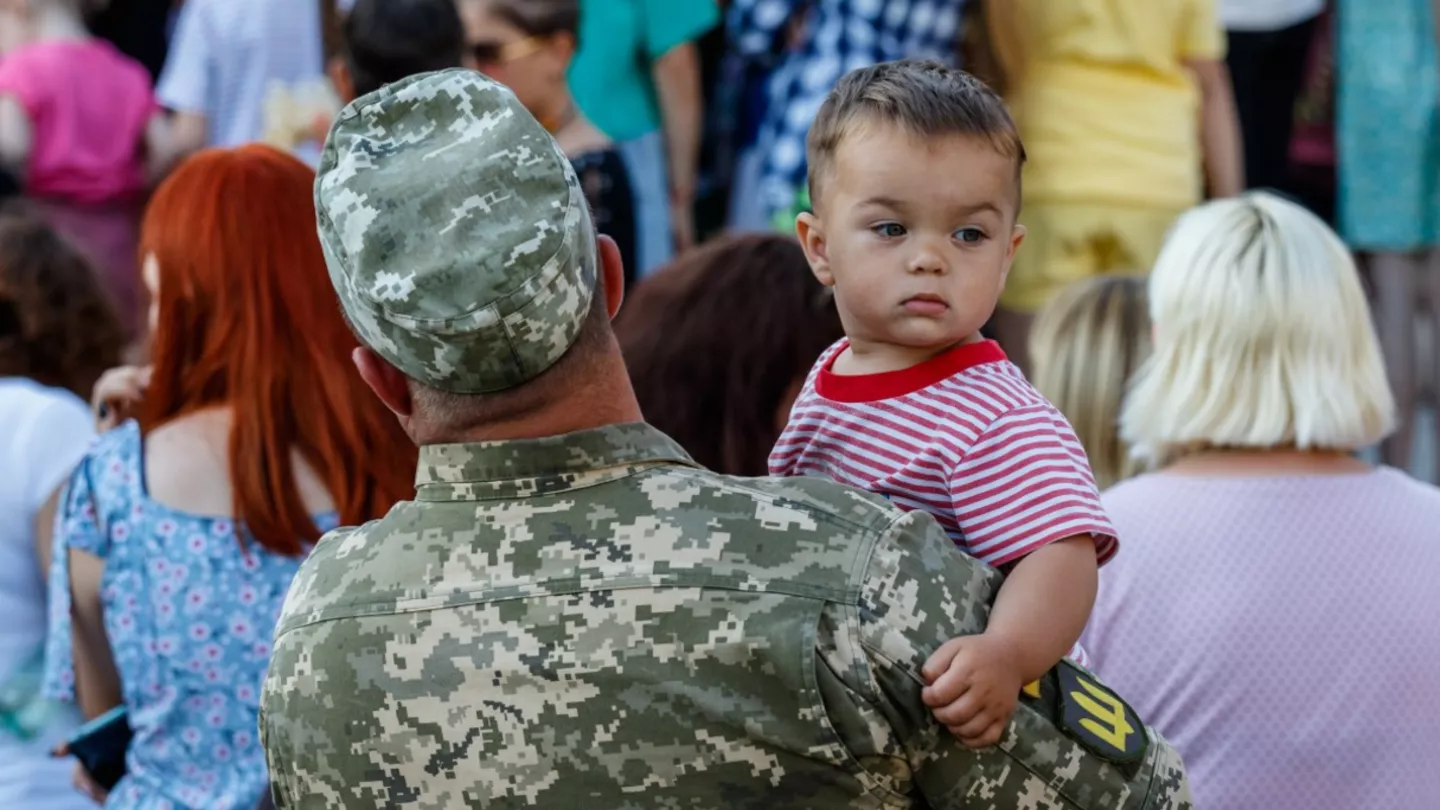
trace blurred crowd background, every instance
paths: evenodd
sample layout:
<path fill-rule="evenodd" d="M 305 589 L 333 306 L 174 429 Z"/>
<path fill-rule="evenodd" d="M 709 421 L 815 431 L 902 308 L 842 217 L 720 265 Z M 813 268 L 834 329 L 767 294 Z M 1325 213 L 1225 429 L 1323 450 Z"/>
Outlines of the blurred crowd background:
<path fill-rule="evenodd" d="M 1440 115 L 1440 21 L 1431 0 L 110 0 L 0 0 L 0 363 L 0 464 L 30 472 L 0 480 L 0 608 L 24 631 L 0 633 L 0 692 L 0 751 L 37 752 L 68 726 L 34 710 L 49 622 L 63 620 L 28 560 L 57 576 L 46 551 L 55 492 L 95 436 L 92 392 L 146 401 L 131 414 L 99 413 L 102 430 L 134 415 L 147 435 L 181 416 L 248 397 L 265 412 L 244 423 L 248 442 L 274 450 L 305 441 L 314 476 L 274 484 L 262 458 L 197 514 L 226 514 L 227 505 L 285 500 L 268 527 L 286 539 L 264 545 L 287 561 L 263 569 L 271 584 L 235 603 L 235 565 L 217 563 L 207 597 L 228 600 L 216 626 L 245 622 L 247 645 L 218 648 L 197 628 L 193 654 L 223 658 L 231 668 L 194 670 L 249 685 L 266 661 L 264 642 L 299 546 L 330 525 L 374 517 L 404 492 L 414 461 L 377 404 L 333 430 L 277 415 L 299 402 L 300 380 L 342 380 L 353 341 L 328 298 L 303 167 L 318 163 L 329 124 L 346 103 L 399 71 L 468 66 L 507 84 L 573 160 L 600 230 L 616 239 L 627 266 L 627 302 L 615 326 L 646 416 L 709 468 L 758 476 L 810 365 L 842 332 L 827 290 L 812 278 L 792 226 L 806 206 L 805 134 L 826 93 L 847 70 L 883 61 L 918 57 L 963 67 L 991 83 L 1008 101 L 1028 147 L 1023 222 L 1030 230 L 988 331 L 1076 425 L 1103 488 L 1143 471 L 1118 427 L 1127 384 L 1152 350 L 1146 281 L 1178 219 L 1197 204 L 1261 188 L 1302 205 L 1341 237 L 1346 255 L 1327 270 L 1342 286 L 1358 266 L 1370 324 L 1330 323 L 1336 333 L 1377 336 L 1397 408 L 1397 430 L 1360 455 L 1440 483 Z M 174 806 L 233 806 L 203 796 L 257 796 L 265 774 L 253 737 L 237 730 L 185 772 L 180 754 L 161 754 L 157 772 L 189 783 Z M 0 752 L 0 807 L 70 807 L 69 779 Z M 221 461 L 166 471 L 169 482 L 225 477 L 229 420 L 185 434 Z M 104 445 L 119 478 L 95 482 L 139 503 L 152 497 L 123 473 L 138 452 L 139 433 Z M 165 529 L 234 548 L 232 523 L 175 516 Z M 245 727 L 222 702 L 186 708 L 215 718 L 213 728 Z M 115 672 L 89 691 L 101 704 L 122 702 Z M 1283 312 L 1271 305 L 1234 308 L 1253 315 L 1256 335 Z M 124 650 L 113 612 L 103 620 L 118 659 Z M 43 784 L 25 797 L 7 805 L 8 786 Z M 70 685 L 83 680 L 86 661 L 75 660 Z M 282 374 L 254 357 L 284 357 Z M 346 401 L 314 397 L 317 413 Z M 372 438 L 369 456 L 344 449 Z"/>
<path fill-rule="evenodd" d="M 1299 201 L 1336 227 L 1361 260 L 1404 421 L 1383 450 L 1385 460 L 1436 481 L 1434 316 L 1426 311 L 1440 277 L 1431 255 L 1437 239 L 1436 66 L 1433 15 L 1429 0 L 1226 0 L 1143 9 L 1098 0 L 1066 2 L 1063 12 L 1026 0 L 1011 3 L 952 0 L 590 0 L 460 0 L 462 62 L 507 82 L 576 155 L 601 230 L 615 236 L 637 281 L 686 250 L 728 232 L 791 232 L 795 214 L 806 207 L 804 137 L 828 87 L 849 69 L 895 58 L 925 58 L 962 66 L 1004 91 L 1024 131 L 1032 160 L 1026 176 L 1027 225 L 1032 233 L 991 331 L 1026 368 L 1029 320 L 1071 280 L 1107 274 L 1145 275 L 1174 216 L 1204 195 L 1224 197 L 1245 188 L 1271 188 Z M 29 165 L 7 160 L 12 186 L 91 253 L 107 280 L 126 329 L 135 336 L 142 295 L 131 251 L 147 191 L 184 156 L 204 147 L 266 141 L 314 165 L 330 118 L 342 103 L 347 13 L 354 0 L 309 3 L 137 0 L 130 2 L 7 0 L 7 6 L 46 8 L 62 38 L 67 7 L 110 49 L 75 55 L 49 83 L 77 82 L 75 104 L 103 105 L 113 127 L 104 137 L 112 151 L 144 143 L 146 160 L 123 177 L 93 175 L 106 156 L 95 134 L 37 130 Z M 445 24 L 412 0 L 398 0 L 375 18 L 353 21 L 364 58 L 384 64 L 447 51 Z M 17 66 L 4 84 L 17 102 L 39 91 Z M 64 155 L 89 166 L 93 176 L 67 177 Z M 80 72 L 107 74 L 108 82 L 82 82 Z M 1240 140 L 1226 143 L 1233 120 Z"/>

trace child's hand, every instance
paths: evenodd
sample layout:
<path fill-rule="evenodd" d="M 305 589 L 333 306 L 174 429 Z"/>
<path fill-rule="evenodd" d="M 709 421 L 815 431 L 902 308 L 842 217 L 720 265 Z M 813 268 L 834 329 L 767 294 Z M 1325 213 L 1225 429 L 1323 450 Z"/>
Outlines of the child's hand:
<path fill-rule="evenodd" d="M 927 706 L 931 707 L 935 718 L 966 746 L 973 749 L 985 748 L 999 742 L 1014 710 L 1024 683 L 1013 643 L 991 633 L 953 639 L 936 651 L 923 667 L 922 674 L 929 685 L 923 690 L 922 697 Z"/>

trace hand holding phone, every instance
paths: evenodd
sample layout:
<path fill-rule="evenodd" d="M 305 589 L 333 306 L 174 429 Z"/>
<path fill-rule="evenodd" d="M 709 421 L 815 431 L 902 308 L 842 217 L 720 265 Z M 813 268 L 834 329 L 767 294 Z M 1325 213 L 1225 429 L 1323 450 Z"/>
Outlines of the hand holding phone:
<path fill-rule="evenodd" d="M 119 706 L 85 724 L 57 750 L 55 754 L 73 756 L 95 786 L 106 792 L 113 788 L 126 773 L 126 754 L 133 732 L 128 722 L 128 714 L 124 706 Z M 96 799 L 95 792 L 77 784 L 84 792 Z"/>

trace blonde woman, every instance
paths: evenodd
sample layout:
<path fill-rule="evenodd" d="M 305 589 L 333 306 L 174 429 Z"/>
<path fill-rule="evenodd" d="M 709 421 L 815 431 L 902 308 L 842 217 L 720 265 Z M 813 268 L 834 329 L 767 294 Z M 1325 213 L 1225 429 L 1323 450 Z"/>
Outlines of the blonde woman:
<path fill-rule="evenodd" d="M 1395 407 L 1359 278 L 1348 250 L 1321 221 L 1297 205 L 1260 193 L 1203 206 L 1183 216 L 1162 252 L 1148 284 L 1155 349 L 1133 384 L 1122 413 L 1120 436 L 1160 469 L 1110 489 L 1103 501 L 1127 549 L 1102 571 L 1099 598 L 1084 642 L 1096 666 L 1182 753 L 1191 771 L 1195 805 L 1213 810 L 1364 810 L 1434 806 L 1440 791 L 1440 702 L 1433 685 L 1434 664 L 1440 660 L 1440 625 L 1434 617 L 1440 571 L 1440 491 L 1388 468 L 1371 468 L 1352 454 L 1383 439 L 1395 424 Z"/>
<path fill-rule="evenodd" d="M 1103 490 L 1135 474 L 1140 466 L 1119 435 L 1119 416 L 1126 384 L 1150 351 L 1150 325 L 1143 279 L 1129 276 L 1102 276 L 1070 284 L 1039 313 L 1030 336 L 1030 355 L 1033 366 L 1032 381 L 1037 389 L 1062 412 L 1074 428 L 1088 456 L 1098 486 Z"/>

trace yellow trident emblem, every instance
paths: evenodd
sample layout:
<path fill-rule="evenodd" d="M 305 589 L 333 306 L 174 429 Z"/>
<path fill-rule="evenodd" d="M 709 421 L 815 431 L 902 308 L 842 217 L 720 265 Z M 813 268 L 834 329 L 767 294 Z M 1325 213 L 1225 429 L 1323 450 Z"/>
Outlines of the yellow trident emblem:
<path fill-rule="evenodd" d="M 1078 720 L 1081 726 L 1120 753 L 1127 752 L 1127 740 L 1136 730 L 1128 720 L 1125 706 L 1114 695 L 1083 678 L 1078 677 L 1074 680 L 1085 692 L 1073 691 L 1069 695 L 1090 716 Z"/>

